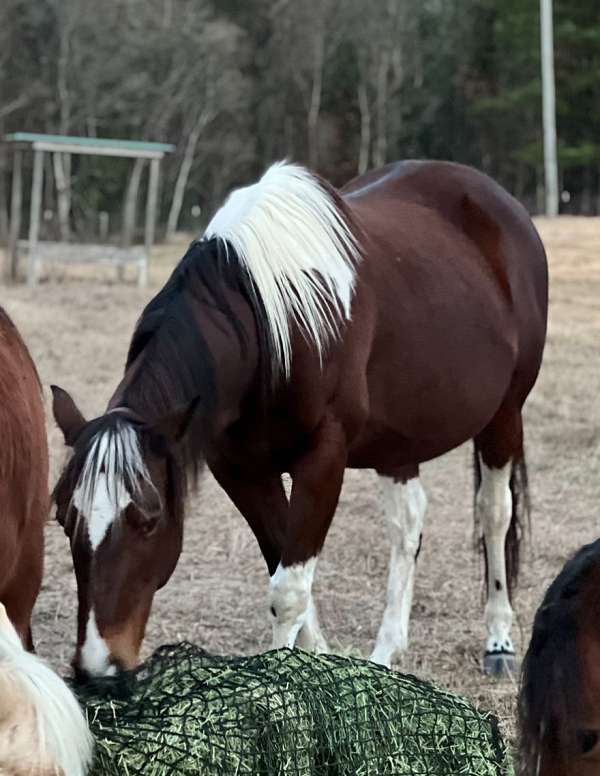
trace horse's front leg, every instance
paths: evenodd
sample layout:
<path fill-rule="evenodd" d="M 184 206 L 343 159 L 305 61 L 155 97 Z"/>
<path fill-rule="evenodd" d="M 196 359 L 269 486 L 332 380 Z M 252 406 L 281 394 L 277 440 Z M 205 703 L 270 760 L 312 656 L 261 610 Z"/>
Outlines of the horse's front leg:
<path fill-rule="evenodd" d="M 234 468 L 220 461 L 209 461 L 210 469 L 217 480 L 245 519 L 255 536 L 266 563 L 270 577 L 274 574 L 280 562 L 289 507 L 281 477 L 276 475 L 250 479 Z"/>
<path fill-rule="evenodd" d="M 210 467 L 216 479 L 245 519 L 255 536 L 267 566 L 270 577 L 275 574 L 280 562 L 288 517 L 289 505 L 281 479 L 278 475 L 249 479 L 237 470 L 222 462 L 210 461 Z M 298 646 L 308 651 L 327 652 L 327 645 L 321 633 L 316 610 L 311 600 L 306 621 L 297 639 Z"/>
<path fill-rule="evenodd" d="M 340 423 L 328 415 L 313 435 L 309 450 L 295 462 L 290 472 L 293 481 L 286 530 L 282 547 L 281 560 L 271 579 L 270 588 L 270 609 L 273 620 L 273 648 L 300 646 L 310 650 L 326 651 L 326 645 L 320 631 L 312 598 L 312 586 L 317 560 L 337 506 L 347 459 L 346 438 Z"/>

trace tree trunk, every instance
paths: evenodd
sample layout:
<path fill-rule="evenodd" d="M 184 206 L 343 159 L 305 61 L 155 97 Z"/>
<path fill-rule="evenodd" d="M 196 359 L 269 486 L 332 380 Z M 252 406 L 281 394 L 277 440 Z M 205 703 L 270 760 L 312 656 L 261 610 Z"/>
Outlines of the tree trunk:
<path fill-rule="evenodd" d="M 71 187 L 70 183 L 71 161 L 71 154 L 63 154 L 55 152 L 53 155 L 53 164 L 57 195 L 57 201 L 58 217 L 60 238 L 62 242 L 67 242 L 70 237 L 70 225 L 69 221 L 71 205 Z"/>
<path fill-rule="evenodd" d="M 5 279 L 12 282 L 17 279 L 18 263 L 18 242 L 20 235 L 22 212 L 22 160 L 23 154 L 22 150 L 18 149 L 13 152 L 13 155 L 10 225 L 9 231 L 7 257 L 7 262 L 5 266 Z"/>
<path fill-rule="evenodd" d="M 8 160 L 9 156 L 7 152 L 7 144 L 0 144 L 0 243 L 7 244 L 8 240 L 9 219 L 7 195 L 8 169 Z M 0 120 L 0 137 L 4 136 L 3 125 Z"/>
<path fill-rule="evenodd" d="M 581 198 L 580 211 L 582 215 L 588 216 L 592 214 L 592 168 L 587 164 L 583 173 L 583 188 Z"/>
<path fill-rule="evenodd" d="M 358 174 L 363 174 L 368 169 L 369 165 L 371 138 L 371 113 L 368 96 L 367 85 L 365 79 L 361 76 L 358 86 L 358 98 L 361 120 L 360 145 L 359 149 L 358 170 Z"/>
<path fill-rule="evenodd" d="M 124 201 L 123 214 L 122 246 L 127 247 L 131 245 L 133 241 L 135 229 L 138 193 L 145 160 L 141 158 L 137 158 L 132 169 L 129 180 Z"/>
<path fill-rule="evenodd" d="M 374 163 L 376 167 L 382 166 L 386 163 L 387 149 L 387 107 L 388 75 L 390 60 L 389 52 L 383 51 L 380 56 L 377 74 L 376 122 L 377 131 L 376 135 L 374 153 Z"/>
<path fill-rule="evenodd" d="M 314 169 L 318 166 L 319 145 L 318 126 L 322 95 L 323 79 L 324 51 L 324 30 L 322 24 L 314 41 L 313 73 L 311 93 L 307 120 L 308 138 L 308 160 L 310 168 Z"/>
<path fill-rule="evenodd" d="M 179 220 L 186 188 L 193 162 L 198 141 L 202 131 L 212 119 L 213 115 L 211 111 L 205 109 L 200 112 L 192 129 L 188 136 L 184 153 L 175 184 L 172 200 L 167 222 L 166 235 L 166 239 L 170 240 L 176 231 Z"/>
<path fill-rule="evenodd" d="M 526 181 L 526 168 L 523 163 L 519 162 L 517 165 L 514 188 L 514 195 L 517 200 L 523 201 L 525 195 Z"/>
<path fill-rule="evenodd" d="M 71 101 L 68 82 L 70 51 L 70 36 L 72 31 L 73 23 L 72 19 L 63 19 L 60 29 L 59 54 L 57 65 L 57 86 L 60 115 L 60 133 L 64 135 L 68 134 L 70 128 L 71 110 Z M 70 236 L 71 184 L 71 154 L 61 154 L 54 152 L 52 157 L 57 196 L 57 205 L 60 239 L 65 242 L 69 240 Z"/>

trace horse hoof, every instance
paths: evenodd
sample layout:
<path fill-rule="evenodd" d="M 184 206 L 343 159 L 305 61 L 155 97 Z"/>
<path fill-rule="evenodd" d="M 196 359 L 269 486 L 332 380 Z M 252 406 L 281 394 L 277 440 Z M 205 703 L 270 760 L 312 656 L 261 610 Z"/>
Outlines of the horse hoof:
<path fill-rule="evenodd" d="M 515 676 L 518 670 L 518 665 L 515 653 L 502 651 L 504 652 L 487 652 L 484 656 L 483 666 L 485 675 L 495 678 L 507 678 Z"/>

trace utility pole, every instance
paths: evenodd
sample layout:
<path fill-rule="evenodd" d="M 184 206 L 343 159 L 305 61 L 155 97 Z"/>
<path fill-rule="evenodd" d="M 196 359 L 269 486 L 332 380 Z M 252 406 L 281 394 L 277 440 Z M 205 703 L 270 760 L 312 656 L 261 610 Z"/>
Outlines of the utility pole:
<path fill-rule="evenodd" d="M 558 216 L 559 199 L 558 194 L 558 175 L 557 152 L 554 59 L 553 28 L 553 15 L 552 0 L 540 0 L 541 61 L 543 106 L 544 161 L 545 179 L 545 194 L 546 216 Z"/>

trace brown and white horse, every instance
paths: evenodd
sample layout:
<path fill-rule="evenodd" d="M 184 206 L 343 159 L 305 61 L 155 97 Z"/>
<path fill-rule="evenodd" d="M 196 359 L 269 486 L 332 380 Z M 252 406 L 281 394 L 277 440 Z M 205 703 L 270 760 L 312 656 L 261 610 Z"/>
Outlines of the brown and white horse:
<path fill-rule="evenodd" d="M 543 247 L 525 210 L 495 182 L 470 168 L 449 163 L 412 161 L 390 165 L 360 177 L 338 192 L 303 167 L 274 164 L 256 184 L 234 192 L 212 220 L 201 240 L 193 243 L 163 289 L 146 307 L 133 334 L 124 375 L 103 415 L 87 423 L 66 391 L 54 388 L 54 415 L 73 451 L 56 488 L 57 516 L 70 538 L 79 589 L 78 639 L 75 665 L 82 673 L 105 675 L 135 665 L 154 593 L 170 577 L 181 549 L 187 471 L 204 461 L 248 522 L 259 543 L 269 571 L 273 645 L 326 650 L 311 593 L 316 563 L 335 512 L 346 467 L 375 468 L 381 478 L 391 551 L 387 604 L 372 659 L 387 665 L 406 648 L 415 563 L 420 544 L 426 498 L 419 481 L 419 464 L 474 438 L 479 485 L 475 502 L 487 559 L 486 670 L 501 672 L 512 659 L 510 587 L 517 575 L 519 528 L 518 496 L 526 496 L 521 409 L 538 375 L 545 339 L 547 311 L 547 266 Z M 289 471 L 294 484 L 288 501 L 280 475 Z"/>
<path fill-rule="evenodd" d="M 520 771 L 523 776 L 600 776 L 600 540 L 582 548 L 567 563 L 548 589 L 536 614 L 531 639 L 523 665 L 523 673 L 519 699 Z"/>
<path fill-rule="evenodd" d="M 41 660 L 25 650 L 18 635 L 8 617 L 4 606 L 0 602 L 0 773 L 4 776 L 84 776 L 91 761 L 93 744 L 83 713 L 67 685 Z"/>
<path fill-rule="evenodd" d="M 0 602 L 5 605 L 9 616 L 26 648 L 33 648 L 30 625 L 31 615 L 41 584 L 43 568 L 43 534 L 50 507 L 48 484 L 48 453 L 43 399 L 41 387 L 35 366 L 18 331 L 3 309 L 0 307 Z"/>

